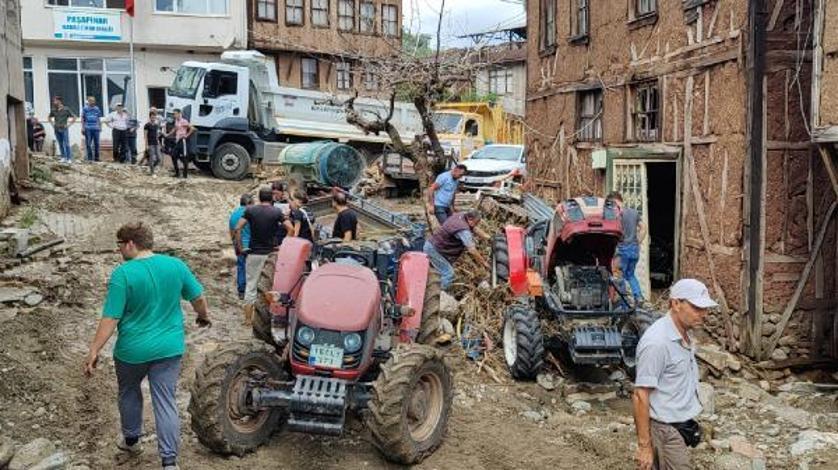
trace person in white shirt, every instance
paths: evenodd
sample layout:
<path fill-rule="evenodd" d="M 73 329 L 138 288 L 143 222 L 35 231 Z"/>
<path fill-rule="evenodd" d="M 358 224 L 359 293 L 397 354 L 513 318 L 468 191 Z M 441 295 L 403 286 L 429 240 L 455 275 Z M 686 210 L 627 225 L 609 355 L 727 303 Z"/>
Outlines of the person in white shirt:
<path fill-rule="evenodd" d="M 128 130 L 130 115 L 124 108 L 122 103 L 117 103 L 114 111 L 109 114 L 105 119 L 105 124 L 112 129 L 113 155 L 114 161 L 122 163 L 130 162 L 131 158 L 131 154 L 128 142 Z"/>

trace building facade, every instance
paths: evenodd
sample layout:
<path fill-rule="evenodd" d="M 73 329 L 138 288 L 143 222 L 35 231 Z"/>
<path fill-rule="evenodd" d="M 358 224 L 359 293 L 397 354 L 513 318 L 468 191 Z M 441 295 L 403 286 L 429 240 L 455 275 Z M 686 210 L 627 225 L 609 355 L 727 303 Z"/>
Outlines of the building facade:
<path fill-rule="evenodd" d="M 392 57 L 400 52 L 402 24 L 402 1 L 397 0 L 248 0 L 249 47 L 258 50 L 275 61 L 280 86 L 343 93 L 356 90 L 363 95 L 373 95 L 377 93 L 379 85 L 374 74 L 365 72 L 363 65 L 364 59 Z"/>
<path fill-rule="evenodd" d="M 78 114 L 87 96 L 94 96 L 106 114 L 117 101 L 126 101 L 126 107 L 131 107 L 131 93 L 126 94 L 126 86 L 136 88 L 136 110 L 129 110 L 144 120 L 150 107 L 165 108 L 165 92 L 181 63 L 188 60 L 215 61 L 224 50 L 247 47 L 247 22 L 244 2 L 237 0 L 136 1 L 133 19 L 125 12 L 125 0 L 29 0 L 24 3 L 22 12 L 26 98 L 40 119 L 45 120 L 50 112 L 52 96 L 61 95 L 68 107 Z M 134 67 L 136 78 L 135 85 L 129 79 L 132 70 L 128 46 L 133 35 L 135 53 Z M 75 125 L 71 130 L 71 146 L 81 143 L 81 125 Z M 103 128 L 103 140 L 108 141 L 111 133 Z"/>
<path fill-rule="evenodd" d="M 22 45 L 19 0 L 1 0 L 0 5 L 0 220 L 7 214 L 11 201 L 10 197 L 14 187 L 14 180 L 28 178 L 28 158 L 25 123 L 25 93 L 23 82 L 22 60 L 21 55 Z"/>
<path fill-rule="evenodd" d="M 808 2 L 778 1 L 733 2 L 720 0 L 622 0 L 619 8 L 585 0 L 535 0 L 527 3 L 528 33 L 527 114 L 530 175 L 538 192 L 552 199 L 620 190 L 627 204 L 639 208 L 649 232 L 638 268 L 647 295 L 680 277 L 697 277 L 705 281 L 723 305 L 721 313 L 710 317 L 707 329 L 731 349 L 745 352 L 755 357 L 794 360 L 826 354 L 822 345 L 836 337 L 832 329 L 836 292 L 835 227 L 829 228 L 821 253 L 815 245 L 834 196 L 808 134 L 812 69 L 810 30 L 814 14 Z"/>
<path fill-rule="evenodd" d="M 526 73 L 526 43 L 507 43 L 497 46 L 487 47 L 485 51 L 481 52 L 476 60 L 490 65 L 478 69 L 474 78 L 474 88 L 478 96 L 494 96 L 507 112 L 523 118 L 526 111 L 526 92 L 527 88 Z"/>

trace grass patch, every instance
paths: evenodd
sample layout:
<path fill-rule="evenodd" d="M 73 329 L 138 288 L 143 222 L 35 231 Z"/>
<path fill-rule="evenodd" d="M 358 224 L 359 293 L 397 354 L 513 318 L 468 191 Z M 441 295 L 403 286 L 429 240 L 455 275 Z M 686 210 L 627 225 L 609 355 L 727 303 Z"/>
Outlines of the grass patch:
<path fill-rule="evenodd" d="M 50 170 L 45 166 L 37 165 L 32 168 L 30 176 L 33 181 L 38 182 L 53 182 L 53 176 Z"/>
<path fill-rule="evenodd" d="M 38 215 L 36 209 L 33 207 L 27 207 L 22 211 L 19 222 L 19 227 L 25 229 L 31 228 L 38 220 Z"/>

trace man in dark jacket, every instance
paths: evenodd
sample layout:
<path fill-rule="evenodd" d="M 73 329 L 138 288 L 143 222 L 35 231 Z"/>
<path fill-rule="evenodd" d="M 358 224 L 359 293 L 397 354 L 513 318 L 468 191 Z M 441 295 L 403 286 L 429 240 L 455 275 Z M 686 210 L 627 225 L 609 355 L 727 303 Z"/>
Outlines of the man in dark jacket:
<path fill-rule="evenodd" d="M 431 264 L 441 275 L 441 285 L 443 290 L 447 289 L 453 282 L 455 275 L 453 264 L 465 250 L 486 269 L 490 268 L 489 264 L 477 249 L 474 240 L 475 234 L 484 239 L 490 238 L 477 227 L 481 219 L 480 213 L 476 211 L 469 211 L 454 214 L 446 220 L 440 227 L 435 230 L 430 239 L 425 242 L 423 251 L 429 256 Z"/>

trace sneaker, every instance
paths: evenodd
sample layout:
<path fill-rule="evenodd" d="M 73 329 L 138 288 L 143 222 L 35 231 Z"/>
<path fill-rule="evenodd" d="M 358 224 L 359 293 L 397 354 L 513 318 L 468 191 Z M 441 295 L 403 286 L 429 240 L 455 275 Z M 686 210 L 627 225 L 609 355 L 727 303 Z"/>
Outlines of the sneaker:
<path fill-rule="evenodd" d="M 117 441 L 117 448 L 122 451 L 132 455 L 137 455 L 143 452 L 143 449 L 140 441 L 139 440 L 134 444 L 129 446 L 126 442 L 124 435 L 123 437 L 121 434 Z"/>

